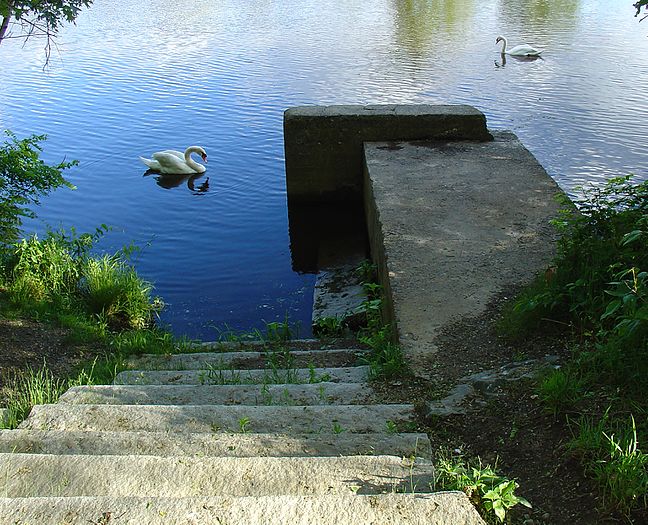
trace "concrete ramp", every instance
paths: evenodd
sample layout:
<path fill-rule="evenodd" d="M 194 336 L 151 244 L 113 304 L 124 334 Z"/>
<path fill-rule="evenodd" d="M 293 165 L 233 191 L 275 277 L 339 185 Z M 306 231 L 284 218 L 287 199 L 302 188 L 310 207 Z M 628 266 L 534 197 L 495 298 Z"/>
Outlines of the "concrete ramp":
<path fill-rule="evenodd" d="M 549 263 L 556 238 L 550 222 L 557 214 L 558 205 L 553 197 L 561 191 L 536 160 L 512 133 L 500 132 L 489 142 L 455 141 L 365 143 L 365 203 L 373 257 L 378 266 L 389 301 L 389 314 L 395 323 L 401 345 L 414 364 L 414 370 L 423 370 L 436 351 L 434 340 L 439 328 L 462 317 L 479 315 L 491 299 L 505 286 L 524 282 Z"/>

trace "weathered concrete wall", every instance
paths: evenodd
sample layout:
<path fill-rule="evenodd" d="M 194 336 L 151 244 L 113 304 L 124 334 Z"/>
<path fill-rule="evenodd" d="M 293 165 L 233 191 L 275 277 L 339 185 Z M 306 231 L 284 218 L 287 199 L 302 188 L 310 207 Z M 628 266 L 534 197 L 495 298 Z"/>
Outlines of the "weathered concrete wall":
<path fill-rule="evenodd" d="M 287 189 L 289 202 L 361 201 L 363 184 L 363 142 L 415 140 L 464 140 L 485 141 L 493 139 L 487 129 L 485 116 L 474 107 L 463 105 L 341 105 L 337 106 L 309 106 L 290 108 L 284 114 L 284 135 Z"/>

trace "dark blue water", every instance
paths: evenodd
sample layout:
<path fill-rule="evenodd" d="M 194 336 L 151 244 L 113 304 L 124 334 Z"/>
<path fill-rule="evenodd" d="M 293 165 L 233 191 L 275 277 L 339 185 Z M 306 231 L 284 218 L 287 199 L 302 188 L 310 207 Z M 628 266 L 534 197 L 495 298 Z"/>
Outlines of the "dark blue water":
<path fill-rule="evenodd" d="M 0 126 L 20 134 L 48 133 L 44 156 L 47 160 L 78 159 L 81 164 L 67 173 L 78 190 L 59 190 L 43 201 L 38 220 L 27 223 L 27 230 L 42 232 L 48 224 L 90 231 L 103 222 L 114 227 L 101 244 L 108 250 L 133 241 L 144 248 L 135 260 L 139 273 L 156 284 L 156 292 L 169 304 L 162 318 L 177 333 L 208 339 L 217 335 L 214 327 L 252 328 L 286 317 L 309 324 L 314 276 L 291 271 L 283 157 L 282 114 L 287 107 L 304 104 L 361 103 L 468 103 L 485 112 L 491 128 L 512 128 L 565 190 L 575 194 L 579 185 L 633 172 L 648 179 L 648 113 L 644 99 L 648 90 L 648 22 L 637 23 L 630 1 L 602 0 L 502 0 L 488 3 L 469 0 L 378 0 L 374 2 L 319 0 L 253 1 L 167 0 L 97 0 L 76 23 L 62 32 L 48 68 L 43 69 L 43 42 L 33 40 L 24 47 L 16 41 L 0 44 Z M 168 188 L 161 186 L 136 158 L 163 149 L 179 149 L 201 144 L 210 155 L 206 176 Z M 504 65 L 494 39 L 502 33 L 513 44 L 526 42 L 546 50 L 541 60 L 522 62 L 509 58 Z"/>

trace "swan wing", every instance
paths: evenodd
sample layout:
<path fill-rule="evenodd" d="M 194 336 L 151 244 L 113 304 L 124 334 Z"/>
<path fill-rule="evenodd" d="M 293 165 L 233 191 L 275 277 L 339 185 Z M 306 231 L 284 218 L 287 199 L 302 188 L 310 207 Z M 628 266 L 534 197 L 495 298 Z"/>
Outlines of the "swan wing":
<path fill-rule="evenodd" d="M 508 54 L 515 56 L 539 56 L 542 52 L 542 50 L 539 50 L 527 44 L 522 44 L 514 47 L 507 51 L 507 55 Z"/>
<path fill-rule="evenodd" d="M 155 160 L 151 159 L 147 159 L 143 157 L 140 156 L 139 158 L 141 162 L 145 164 L 148 168 L 152 170 L 159 171 L 160 169 L 159 163 Z"/>
<path fill-rule="evenodd" d="M 166 153 L 171 154 L 181 159 L 182 160 L 184 160 L 184 153 L 176 150 L 165 150 L 161 152 L 158 153 Z"/>
<path fill-rule="evenodd" d="M 184 159 L 184 153 L 179 156 L 175 154 L 180 152 L 178 152 L 170 151 L 165 151 L 157 152 L 152 155 L 154 161 L 156 161 L 159 165 L 159 172 L 167 174 L 182 174 L 193 173 L 196 171 L 188 166 Z"/>

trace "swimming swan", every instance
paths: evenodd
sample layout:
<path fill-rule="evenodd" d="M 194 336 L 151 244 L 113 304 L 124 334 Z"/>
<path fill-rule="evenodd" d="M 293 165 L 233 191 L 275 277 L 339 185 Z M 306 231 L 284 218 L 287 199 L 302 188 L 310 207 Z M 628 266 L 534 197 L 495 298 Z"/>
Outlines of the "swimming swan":
<path fill-rule="evenodd" d="M 203 161 L 207 163 L 207 156 L 205 151 L 202 147 L 196 146 L 191 146 L 186 149 L 184 153 L 173 150 L 168 150 L 157 152 L 152 155 L 152 159 L 147 159 L 140 156 L 140 160 L 148 167 L 152 170 L 157 171 L 163 174 L 188 174 L 203 173 L 207 170 L 205 166 L 194 161 L 191 157 L 192 153 L 196 153 L 200 155 Z"/>
<path fill-rule="evenodd" d="M 503 54 L 508 54 L 512 56 L 525 56 L 530 57 L 539 56 L 544 51 L 534 48 L 527 44 L 518 45 L 514 47 L 507 51 L 507 39 L 502 36 L 498 36 L 496 40 L 496 44 L 502 40 L 503 44 L 501 52 Z"/>

